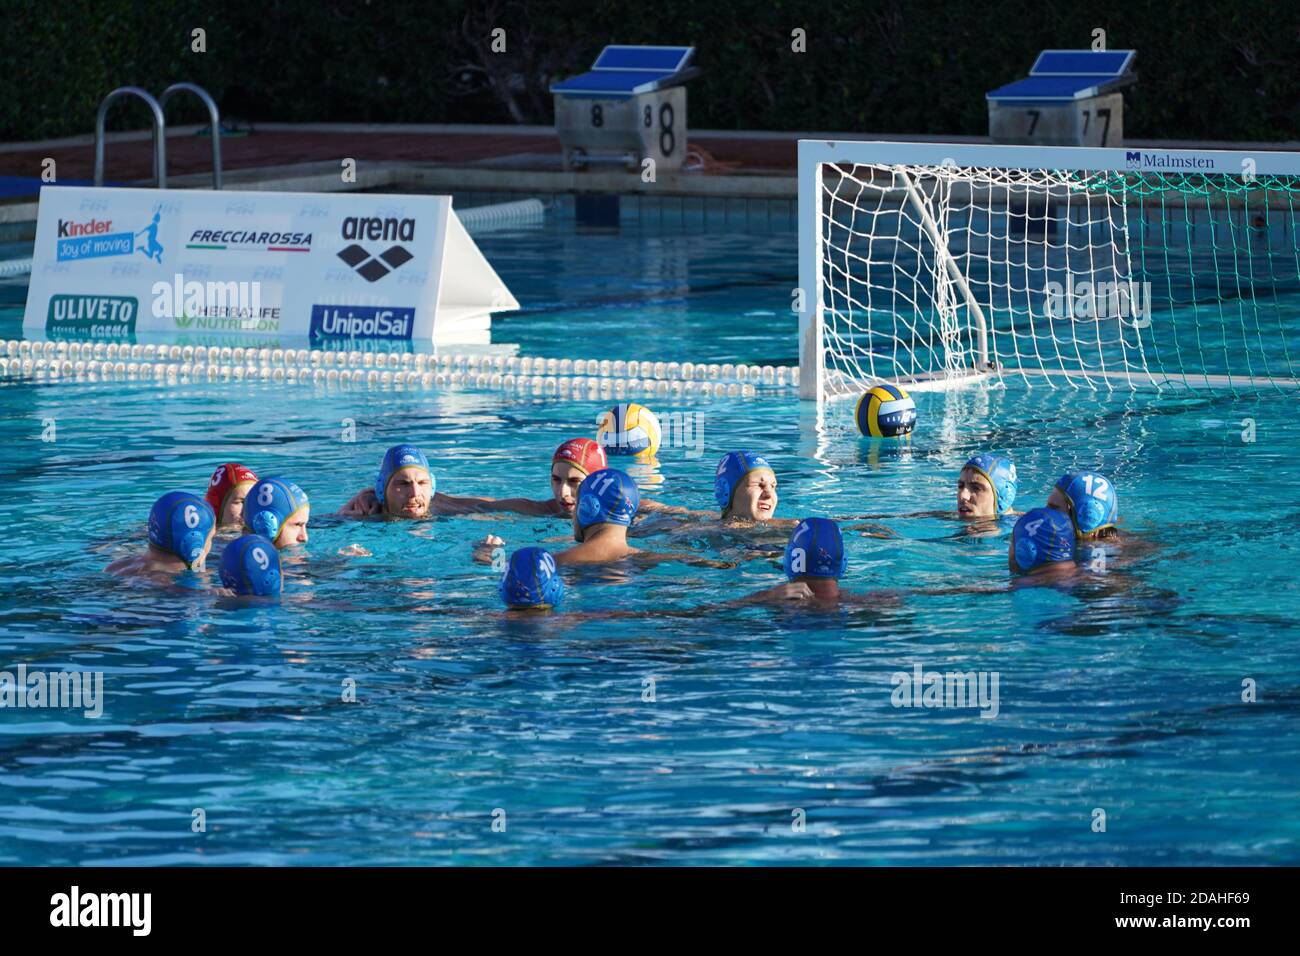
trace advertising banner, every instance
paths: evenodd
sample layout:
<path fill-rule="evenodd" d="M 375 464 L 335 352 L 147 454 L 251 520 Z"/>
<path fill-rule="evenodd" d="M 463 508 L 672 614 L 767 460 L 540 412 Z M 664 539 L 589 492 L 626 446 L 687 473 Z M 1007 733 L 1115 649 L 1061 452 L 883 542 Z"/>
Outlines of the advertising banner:
<path fill-rule="evenodd" d="M 124 340 L 138 333 L 167 333 L 217 343 L 229 339 L 338 345 L 349 343 L 488 343 L 491 313 L 520 307 L 458 220 L 447 196 L 277 193 L 72 187 L 42 188 L 33 265 L 24 320 L 24 331 L 58 337 Z"/>

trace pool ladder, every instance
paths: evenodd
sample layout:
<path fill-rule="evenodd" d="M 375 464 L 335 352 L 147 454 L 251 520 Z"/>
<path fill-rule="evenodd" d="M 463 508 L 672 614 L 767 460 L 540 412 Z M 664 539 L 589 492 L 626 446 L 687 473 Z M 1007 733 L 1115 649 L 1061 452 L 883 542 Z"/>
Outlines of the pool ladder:
<path fill-rule="evenodd" d="M 108 110 L 113 101 L 121 97 L 133 96 L 143 100 L 153 114 L 153 175 L 158 188 L 166 188 L 165 104 L 171 96 L 181 91 L 191 92 L 201 100 L 208 110 L 212 133 L 213 189 L 222 189 L 222 172 L 220 148 L 220 114 L 215 102 L 203 87 L 187 82 L 179 82 L 168 86 L 157 100 L 147 90 L 134 86 L 124 86 L 113 90 L 102 100 L 97 113 L 95 131 L 94 186 L 102 186 L 104 181 L 105 123 Z"/>

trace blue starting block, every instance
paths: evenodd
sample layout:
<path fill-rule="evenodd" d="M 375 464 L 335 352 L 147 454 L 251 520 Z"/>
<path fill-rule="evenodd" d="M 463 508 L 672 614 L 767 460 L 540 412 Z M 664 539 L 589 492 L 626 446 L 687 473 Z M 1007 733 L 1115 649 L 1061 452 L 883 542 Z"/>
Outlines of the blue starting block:
<path fill-rule="evenodd" d="M 1123 145 L 1123 95 L 1119 90 L 1137 81 L 1133 66 L 1137 51 L 1043 50 L 1026 78 L 987 92 L 991 136 L 994 142 L 1024 144 L 1110 147 Z"/>
<path fill-rule="evenodd" d="M 556 130 L 563 147 L 565 169 L 584 169 L 598 163 L 611 163 L 633 169 L 641 167 L 646 158 L 652 159 L 657 169 L 675 169 L 681 166 L 686 144 L 686 82 L 700 71 L 689 64 L 695 52 L 694 47 L 638 46 L 609 45 L 603 49 L 589 72 L 552 84 L 550 90 L 554 97 Z"/>

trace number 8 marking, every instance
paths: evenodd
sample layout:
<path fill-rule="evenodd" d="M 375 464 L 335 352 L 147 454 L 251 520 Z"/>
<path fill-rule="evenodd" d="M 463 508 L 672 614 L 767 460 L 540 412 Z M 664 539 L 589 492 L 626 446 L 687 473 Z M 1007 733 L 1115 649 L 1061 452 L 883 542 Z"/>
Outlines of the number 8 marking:
<path fill-rule="evenodd" d="M 264 507 L 272 505 L 274 487 L 268 484 L 261 487 L 258 496 L 258 504 Z"/>

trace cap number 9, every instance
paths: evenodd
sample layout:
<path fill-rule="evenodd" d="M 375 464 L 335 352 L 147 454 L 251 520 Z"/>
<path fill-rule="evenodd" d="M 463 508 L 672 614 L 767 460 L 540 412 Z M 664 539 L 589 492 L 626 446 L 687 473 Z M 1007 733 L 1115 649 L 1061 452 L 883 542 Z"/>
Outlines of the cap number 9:
<path fill-rule="evenodd" d="M 259 546 L 254 548 L 251 553 L 253 560 L 262 571 L 266 571 L 269 567 L 269 559 L 264 549 Z"/>

